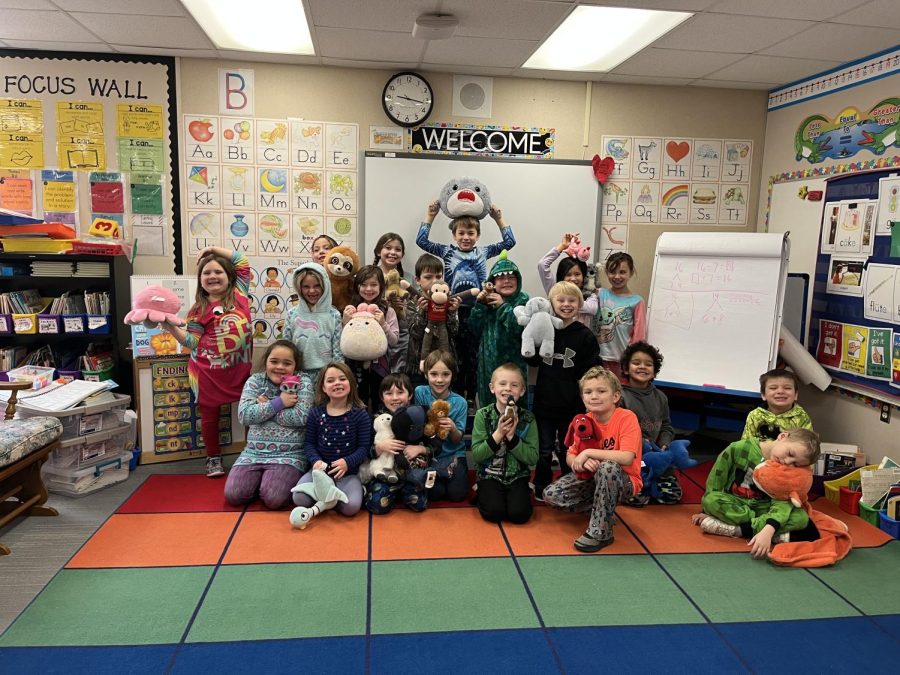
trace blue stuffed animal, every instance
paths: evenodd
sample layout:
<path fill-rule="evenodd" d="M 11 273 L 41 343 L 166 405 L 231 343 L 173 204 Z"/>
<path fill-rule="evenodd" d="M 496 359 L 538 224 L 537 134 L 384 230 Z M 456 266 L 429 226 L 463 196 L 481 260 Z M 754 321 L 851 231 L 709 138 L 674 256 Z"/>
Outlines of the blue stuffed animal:
<path fill-rule="evenodd" d="M 664 451 L 648 440 L 644 438 L 643 447 L 641 474 L 645 490 L 652 498 L 660 499 L 661 493 L 657 485 L 657 478 L 661 476 L 670 468 L 683 469 L 695 466 L 698 462 L 690 457 L 688 453 L 688 448 L 690 441 L 681 439 L 672 441 Z"/>

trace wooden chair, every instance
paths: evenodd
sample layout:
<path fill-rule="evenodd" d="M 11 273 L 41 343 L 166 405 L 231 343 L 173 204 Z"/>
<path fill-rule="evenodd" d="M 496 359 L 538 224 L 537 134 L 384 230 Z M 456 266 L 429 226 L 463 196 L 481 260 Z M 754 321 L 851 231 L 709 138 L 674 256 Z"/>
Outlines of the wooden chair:
<path fill-rule="evenodd" d="M 24 420 L 13 420 L 16 408 L 18 391 L 31 388 L 31 382 L 0 382 L 0 390 L 11 390 L 4 421 L 0 423 L 0 445 L 25 442 L 25 452 L 3 464 L 6 447 L 0 447 L 0 521 L 0 529 L 19 515 L 50 516 L 59 515 L 56 509 L 43 505 L 49 498 L 41 477 L 41 467 L 51 452 L 59 446 L 59 438 L 63 428 L 55 417 L 37 417 Z M 12 551 L 0 542 L 0 555 L 7 555 Z"/>

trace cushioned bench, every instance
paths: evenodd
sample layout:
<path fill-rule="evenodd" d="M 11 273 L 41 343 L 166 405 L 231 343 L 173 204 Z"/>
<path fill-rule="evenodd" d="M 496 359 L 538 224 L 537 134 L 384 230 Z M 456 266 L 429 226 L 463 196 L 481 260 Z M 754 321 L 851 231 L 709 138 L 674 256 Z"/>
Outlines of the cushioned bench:
<path fill-rule="evenodd" d="M 12 419 L 15 413 L 17 390 L 31 388 L 29 383 L 0 383 L 0 390 L 12 390 L 6 409 L 5 421 L 0 422 L 0 528 L 20 515 L 50 516 L 59 515 L 55 509 L 43 505 L 47 500 L 48 494 L 41 477 L 40 469 L 50 452 L 58 447 L 63 426 L 58 419 L 51 417 L 35 417 L 17 420 Z M 0 542 L 0 556 L 12 552 Z"/>

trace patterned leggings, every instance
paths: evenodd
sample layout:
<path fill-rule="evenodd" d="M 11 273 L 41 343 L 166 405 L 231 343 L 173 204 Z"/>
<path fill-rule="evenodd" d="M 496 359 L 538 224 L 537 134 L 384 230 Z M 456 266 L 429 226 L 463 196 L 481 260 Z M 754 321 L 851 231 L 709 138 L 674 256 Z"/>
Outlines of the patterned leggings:
<path fill-rule="evenodd" d="M 280 509 L 291 503 L 291 489 L 303 474 L 300 470 L 288 464 L 276 464 L 235 464 L 228 475 L 224 490 L 225 499 L 230 504 L 236 506 L 248 503 L 254 500 L 258 494 L 267 508 L 274 510 Z"/>
<path fill-rule="evenodd" d="M 546 503 L 562 510 L 573 512 L 591 511 L 587 534 L 598 540 L 606 540 L 612 537 L 612 529 L 615 506 L 633 495 L 633 485 L 630 479 L 619 464 L 605 459 L 592 477 L 585 480 L 579 480 L 574 473 L 566 474 L 546 488 L 543 495 Z"/>

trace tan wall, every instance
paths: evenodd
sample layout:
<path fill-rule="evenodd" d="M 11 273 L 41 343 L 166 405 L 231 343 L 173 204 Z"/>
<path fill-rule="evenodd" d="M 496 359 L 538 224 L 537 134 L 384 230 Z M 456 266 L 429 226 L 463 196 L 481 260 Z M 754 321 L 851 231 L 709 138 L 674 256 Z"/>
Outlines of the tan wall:
<path fill-rule="evenodd" d="M 747 230 L 754 229 L 762 150 L 765 130 L 765 92 L 721 89 L 681 88 L 593 84 L 588 149 L 583 148 L 586 84 L 581 82 L 504 78 L 494 79 L 492 119 L 453 118 L 451 111 L 452 74 L 423 72 L 435 90 L 436 107 L 430 121 L 439 121 L 551 127 L 556 129 L 556 159 L 588 159 L 600 151 L 602 134 L 618 134 L 751 139 L 754 143 L 753 172 Z M 255 114 L 259 117 L 300 117 L 315 120 L 359 122 L 361 147 L 367 147 L 369 125 L 388 125 L 380 103 L 383 85 L 394 71 L 181 59 L 181 112 L 186 113 L 215 113 L 218 109 L 216 78 L 219 67 L 254 69 L 256 94 Z M 665 227 L 650 225 L 631 226 L 629 248 L 639 273 L 631 289 L 647 296 L 656 240 Z"/>
<path fill-rule="evenodd" d="M 814 426 L 825 441 L 851 443 L 861 446 L 871 460 L 878 461 L 885 454 L 900 462 L 900 410 L 894 407 L 890 425 L 880 422 L 878 409 L 832 391 L 822 392 L 812 387 L 805 387 L 801 393 L 801 402 L 811 416 Z M 847 106 L 868 109 L 884 98 L 900 96 L 900 75 L 893 76 L 773 112 L 768 115 L 762 177 L 766 184 L 770 176 L 814 167 L 807 162 L 796 162 L 793 146 L 794 133 L 807 116 L 818 113 L 831 118 Z M 766 213 L 766 190 L 759 194 L 758 225 L 763 230 Z M 869 161 L 874 155 L 863 151 L 848 161 Z M 814 166 L 826 166 L 836 162 L 829 160 Z"/>

